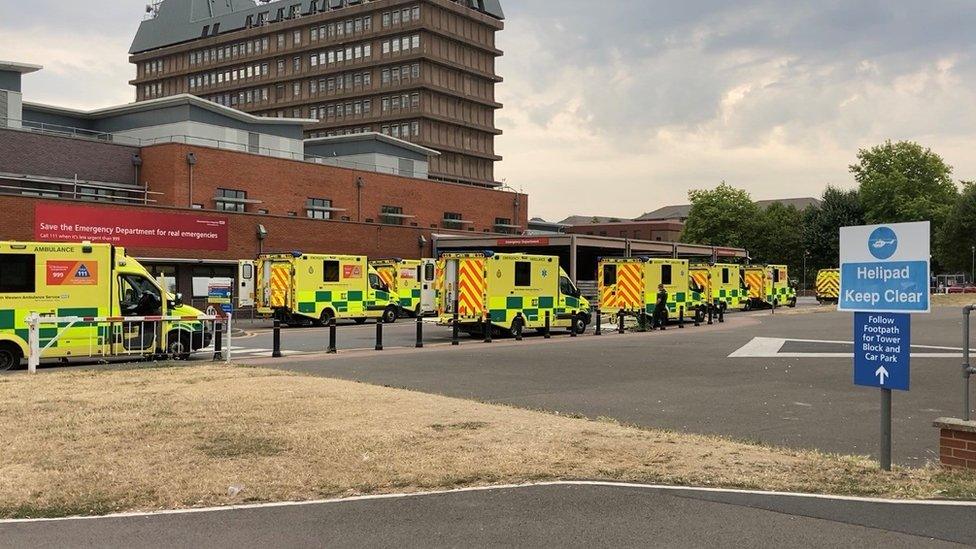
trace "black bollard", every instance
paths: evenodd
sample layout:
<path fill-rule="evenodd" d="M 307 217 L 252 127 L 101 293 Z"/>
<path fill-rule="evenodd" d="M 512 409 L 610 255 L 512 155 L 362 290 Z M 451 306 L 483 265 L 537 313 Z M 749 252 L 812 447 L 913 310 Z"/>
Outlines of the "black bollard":
<path fill-rule="evenodd" d="M 685 328 L 684 323 L 684 308 L 683 306 L 679 308 L 679 326 L 678 324 L 679 329 L 683 329 Z"/>
<path fill-rule="evenodd" d="M 624 318 L 624 314 L 623 310 L 619 310 L 617 314 L 618 318 L 618 334 L 625 334 Z"/>
<path fill-rule="evenodd" d="M 452 338 L 451 342 L 452 346 L 459 346 L 459 322 L 458 315 L 455 308 L 452 320 Z"/>
<path fill-rule="evenodd" d="M 213 360 L 215 361 L 222 360 L 222 336 L 223 330 L 221 321 L 214 321 L 214 351 Z"/>
<path fill-rule="evenodd" d="M 416 329 L 416 341 L 415 348 L 423 348 L 423 322 L 422 317 L 418 314 L 417 318 Z"/>
<path fill-rule="evenodd" d="M 490 319 L 490 315 L 486 314 L 484 321 L 484 343 L 492 343 L 492 329 L 493 327 Z"/>
<path fill-rule="evenodd" d="M 659 320 L 661 332 L 666 330 L 666 326 L 669 321 L 669 317 L 670 313 L 666 307 L 663 313 L 663 318 Z"/>
<path fill-rule="evenodd" d="M 694 317 L 693 319 L 695 328 L 700 326 L 700 308 L 697 308 L 694 312 Z"/>
<path fill-rule="evenodd" d="M 517 321 L 520 329 L 516 332 L 515 337 L 515 341 L 522 341 L 522 331 L 524 330 L 525 324 L 524 320 L 521 313 L 517 313 L 516 317 L 516 321 Z"/>
<path fill-rule="evenodd" d="M 329 354 L 337 354 L 337 329 L 336 320 L 333 316 L 329 320 L 329 342 L 327 352 Z"/>
<path fill-rule="evenodd" d="M 571 314 L 570 337 L 577 337 L 577 325 L 576 321 L 577 317 L 576 311 Z"/>
<path fill-rule="evenodd" d="M 547 310 L 545 313 L 544 332 L 544 339 L 551 339 L 551 326 L 550 311 Z"/>
<path fill-rule="evenodd" d="M 599 307 L 596 308 L 595 330 L 594 334 L 598 336 L 602 335 L 601 323 L 601 312 Z"/>
<path fill-rule="evenodd" d="M 281 323 L 279 319 L 275 319 L 273 322 L 273 347 L 272 358 L 278 358 L 282 357 L 281 348 L 281 336 L 280 332 L 281 328 Z"/>
<path fill-rule="evenodd" d="M 771 314 L 775 314 L 776 307 L 777 305 L 777 301 L 775 300 L 773 300 L 771 310 Z"/>
<path fill-rule="evenodd" d="M 719 323 L 724 323 L 724 313 L 725 307 L 720 305 L 718 312 L 718 319 Z"/>
<path fill-rule="evenodd" d="M 383 351 L 383 325 L 382 318 L 378 318 L 376 324 L 376 338 L 375 351 Z"/>
<path fill-rule="evenodd" d="M 707 325 L 713 325 L 713 312 L 714 308 L 712 304 L 709 304 L 708 308 L 708 312 Z"/>

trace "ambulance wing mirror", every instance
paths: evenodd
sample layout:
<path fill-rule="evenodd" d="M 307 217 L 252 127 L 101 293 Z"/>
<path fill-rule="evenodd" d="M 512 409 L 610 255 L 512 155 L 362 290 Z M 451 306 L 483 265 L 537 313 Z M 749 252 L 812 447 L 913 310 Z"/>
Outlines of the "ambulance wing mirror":
<path fill-rule="evenodd" d="M 178 308 L 184 305 L 182 293 L 174 293 L 173 299 L 169 300 L 169 308 Z"/>

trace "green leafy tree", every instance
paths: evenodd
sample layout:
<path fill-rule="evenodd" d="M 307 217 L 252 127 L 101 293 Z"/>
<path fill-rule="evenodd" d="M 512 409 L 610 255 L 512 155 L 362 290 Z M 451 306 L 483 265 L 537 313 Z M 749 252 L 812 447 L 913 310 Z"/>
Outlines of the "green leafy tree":
<path fill-rule="evenodd" d="M 802 280 L 803 253 L 803 235 L 804 214 L 792 205 L 785 205 L 775 201 L 759 213 L 747 242 L 747 248 L 754 262 L 769 264 L 787 264 L 792 279 Z"/>
<path fill-rule="evenodd" d="M 858 163 L 850 166 L 850 170 L 859 185 L 859 195 L 867 223 L 889 223 L 927 220 L 932 222 L 933 230 L 941 226 L 948 215 L 958 195 L 956 187 L 951 178 L 952 169 L 938 154 L 913 142 L 902 141 L 894 143 L 888 141 L 883 144 L 857 152 Z"/>
<path fill-rule="evenodd" d="M 808 282 L 812 273 L 821 268 L 836 268 L 839 264 L 839 231 L 840 227 L 862 225 L 866 222 L 857 191 L 844 191 L 828 185 L 822 196 L 820 206 L 809 206 L 803 213 L 803 248 L 809 254 L 807 258 Z"/>
<path fill-rule="evenodd" d="M 753 227 L 758 219 L 760 211 L 747 192 L 733 187 L 724 182 L 710 190 L 693 190 L 689 192 L 691 207 L 682 235 L 682 242 L 718 246 L 748 247 Z"/>
<path fill-rule="evenodd" d="M 944 271 L 956 273 L 961 272 L 970 273 L 973 268 L 973 246 L 976 246 L 976 182 L 964 181 L 962 193 L 952 206 L 945 221 L 939 229 L 933 247 L 939 265 Z"/>

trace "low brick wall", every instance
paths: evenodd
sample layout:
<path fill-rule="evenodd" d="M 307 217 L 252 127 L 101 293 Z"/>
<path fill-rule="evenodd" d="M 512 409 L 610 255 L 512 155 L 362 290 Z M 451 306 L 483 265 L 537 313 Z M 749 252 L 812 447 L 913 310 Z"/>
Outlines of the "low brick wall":
<path fill-rule="evenodd" d="M 940 429 L 940 461 L 943 466 L 949 468 L 976 470 L 976 421 L 967 421 L 951 418 L 939 418 L 934 422 L 934 426 Z"/>

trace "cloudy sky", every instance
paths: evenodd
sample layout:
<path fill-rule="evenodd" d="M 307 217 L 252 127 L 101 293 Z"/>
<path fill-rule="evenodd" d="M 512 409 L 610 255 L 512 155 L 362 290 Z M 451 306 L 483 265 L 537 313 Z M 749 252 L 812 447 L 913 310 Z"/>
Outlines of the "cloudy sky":
<path fill-rule="evenodd" d="M 976 7 L 969 1 L 848 0 L 844 1 L 654 0 L 564 1 L 503 0 L 508 21 L 497 42 L 506 53 L 497 66 L 504 79 L 496 95 L 506 106 L 497 114 L 497 125 L 506 133 L 496 141 L 496 151 L 506 158 L 496 169 L 496 177 L 530 194 L 530 214 L 558 220 L 572 213 L 631 217 L 667 204 L 685 202 L 688 189 L 713 186 L 722 180 L 750 191 L 756 199 L 819 195 L 824 185 L 852 186 L 847 170 L 858 149 L 889 139 L 915 139 L 944 156 L 960 179 L 976 179 L 976 61 L 972 31 L 976 26 Z M 125 55 L 146 2 L 123 0 L 35 0 L 29 3 L 0 1 L 0 58 L 44 64 L 46 69 L 25 79 L 27 99 L 88 108 L 131 101 L 134 93 L 127 83 L 134 73 Z"/>

